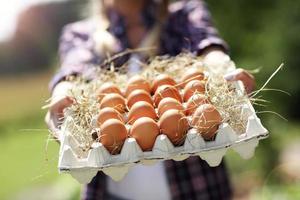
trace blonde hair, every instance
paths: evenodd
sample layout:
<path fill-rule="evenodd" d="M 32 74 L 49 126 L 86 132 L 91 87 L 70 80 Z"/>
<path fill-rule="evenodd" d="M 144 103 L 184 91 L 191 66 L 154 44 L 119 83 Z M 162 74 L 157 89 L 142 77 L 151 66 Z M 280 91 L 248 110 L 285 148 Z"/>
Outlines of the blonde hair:
<path fill-rule="evenodd" d="M 113 35 L 107 31 L 110 23 L 107 14 L 106 9 L 104 4 L 104 0 L 91 0 L 90 7 L 91 12 L 93 18 L 95 18 L 97 25 L 97 27 L 93 35 L 96 45 L 95 47 L 97 52 L 103 55 L 110 55 L 113 51 L 114 47 L 117 43 L 117 39 Z M 168 8 L 169 0 L 161 0 L 157 10 L 156 16 L 156 22 L 152 28 L 144 39 L 140 44 L 139 48 L 151 48 L 155 47 L 157 49 L 153 51 L 145 51 L 142 53 L 146 56 L 152 56 L 156 54 L 158 50 L 159 44 L 160 35 L 162 27 L 162 23 L 164 22 L 167 17 L 168 13 Z"/>

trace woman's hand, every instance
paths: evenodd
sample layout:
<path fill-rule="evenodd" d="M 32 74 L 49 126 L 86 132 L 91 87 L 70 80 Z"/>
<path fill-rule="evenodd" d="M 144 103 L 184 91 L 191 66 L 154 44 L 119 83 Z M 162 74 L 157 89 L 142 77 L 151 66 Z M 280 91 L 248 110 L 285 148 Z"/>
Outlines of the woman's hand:
<path fill-rule="evenodd" d="M 72 83 L 68 82 L 60 82 L 54 89 L 52 94 L 51 101 L 49 105 L 49 109 L 46 115 L 45 120 L 46 123 L 51 132 L 56 139 L 59 139 L 59 127 L 61 124 L 64 116 L 63 112 L 66 107 L 70 106 L 73 102 L 72 97 L 71 99 L 68 95 L 68 91 L 72 88 Z"/>
<path fill-rule="evenodd" d="M 224 74 L 229 71 L 231 71 L 235 69 L 235 65 L 234 63 L 230 58 L 222 49 L 215 47 L 209 47 L 211 48 L 207 48 L 202 55 L 203 57 L 203 64 L 208 68 L 210 72 L 218 74 Z"/>
<path fill-rule="evenodd" d="M 254 76 L 245 70 L 240 68 L 229 73 L 224 76 L 227 81 L 237 81 L 239 80 L 243 82 L 246 91 L 248 95 L 250 93 L 253 91 L 255 87 L 255 81 Z"/>
<path fill-rule="evenodd" d="M 203 55 L 204 57 L 204 64 L 205 64 L 210 67 L 212 71 L 218 72 L 231 71 L 231 72 L 225 75 L 225 79 L 228 81 L 237 81 L 239 80 L 243 82 L 247 94 L 251 93 L 254 90 L 255 86 L 255 81 L 254 76 L 245 70 L 243 69 L 235 69 L 235 65 L 231 60 L 229 56 L 219 48 L 212 47 L 207 49 L 206 49 Z"/>

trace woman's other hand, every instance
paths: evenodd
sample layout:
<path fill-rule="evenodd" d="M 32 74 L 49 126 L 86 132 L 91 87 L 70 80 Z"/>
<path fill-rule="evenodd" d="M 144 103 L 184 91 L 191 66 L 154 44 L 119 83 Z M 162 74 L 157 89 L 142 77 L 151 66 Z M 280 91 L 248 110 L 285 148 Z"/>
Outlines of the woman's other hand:
<path fill-rule="evenodd" d="M 45 120 L 46 123 L 51 132 L 56 139 L 59 139 L 59 127 L 61 124 L 64 116 L 63 112 L 66 107 L 70 106 L 73 102 L 72 98 L 69 97 L 68 93 L 69 91 L 72 87 L 72 83 L 68 82 L 60 82 L 54 89 L 52 94 L 51 101 L 49 105 L 49 109 L 46 115 Z"/>
<path fill-rule="evenodd" d="M 252 92 L 254 90 L 255 86 L 255 81 L 254 76 L 245 70 L 240 68 L 229 73 L 224 76 L 227 81 L 238 81 L 238 80 L 243 82 L 245 89 L 247 93 L 248 94 Z"/>
<path fill-rule="evenodd" d="M 208 68 L 210 72 L 218 74 L 224 74 L 228 71 L 231 71 L 235 69 L 235 65 L 233 61 L 230 58 L 221 48 L 215 47 L 210 47 L 205 50 L 201 56 L 203 57 L 203 64 Z"/>
<path fill-rule="evenodd" d="M 231 71 L 231 72 L 225 75 L 225 79 L 228 81 L 237 81 L 239 80 L 243 82 L 247 94 L 251 93 L 254 90 L 255 86 L 255 81 L 254 76 L 245 70 L 240 68 L 236 69 L 235 70 L 235 66 L 234 62 L 232 62 L 230 58 L 222 49 L 214 47 L 210 47 L 212 48 L 207 48 L 203 54 L 204 59 L 204 63 L 208 66 L 210 66 L 211 70 L 218 72 Z"/>

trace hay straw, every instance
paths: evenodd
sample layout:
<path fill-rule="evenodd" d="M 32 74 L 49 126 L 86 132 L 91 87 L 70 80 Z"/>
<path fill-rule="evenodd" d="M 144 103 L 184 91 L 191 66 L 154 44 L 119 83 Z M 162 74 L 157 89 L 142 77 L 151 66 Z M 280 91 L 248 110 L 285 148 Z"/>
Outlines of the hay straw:
<path fill-rule="evenodd" d="M 65 116 L 72 119 L 72 123 L 70 127 L 70 132 L 73 137 L 80 145 L 81 152 L 79 154 L 84 155 L 91 147 L 96 138 L 92 136 L 98 131 L 93 122 L 94 117 L 100 112 L 97 92 L 103 83 L 111 82 L 117 85 L 121 90 L 125 89 L 128 79 L 128 63 L 116 69 L 113 62 L 118 57 L 135 52 L 129 49 L 128 51 L 110 58 L 103 63 L 102 66 L 109 66 L 109 70 L 99 67 L 95 67 L 93 72 L 96 78 L 88 82 L 84 77 L 73 77 L 71 78 L 75 85 L 71 92 L 71 98 L 74 98 L 75 103 L 65 110 Z M 223 122 L 227 122 L 237 133 L 244 133 L 245 131 L 248 117 L 247 113 L 243 113 L 243 106 L 249 102 L 249 98 L 246 93 L 242 93 L 236 89 L 234 84 L 226 81 L 221 74 L 210 73 L 206 83 L 206 88 L 205 95 L 216 108 L 220 112 Z M 153 58 L 147 63 L 139 63 L 143 68 L 140 75 L 150 81 L 160 74 L 165 74 L 171 76 L 178 82 L 184 73 L 192 68 L 206 70 L 210 68 L 204 67 L 202 58 L 196 56 L 190 53 L 182 53 L 174 57 L 168 56 L 158 56 Z M 255 101 L 255 96 L 262 91 L 269 90 L 265 88 L 267 84 L 276 73 L 273 73 L 266 83 L 257 91 L 252 94 L 252 100 L 257 104 L 268 102 L 258 97 Z M 275 72 L 279 71 L 280 67 Z M 228 64 L 232 64 L 230 61 Z"/>
<path fill-rule="evenodd" d="M 149 80 L 153 80 L 156 76 L 160 74 L 164 74 L 168 75 L 172 77 L 177 81 L 179 81 L 183 73 L 185 73 L 187 69 L 195 68 L 200 69 L 204 69 L 203 66 L 201 57 L 197 57 L 193 54 L 189 53 L 182 53 L 174 57 L 168 56 L 159 56 L 155 57 L 151 60 L 150 61 L 149 65 L 143 70 L 142 75 Z"/>
<path fill-rule="evenodd" d="M 271 80 L 279 71 L 280 70 L 283 68 L 284 64 L 282 63 L 271 75 L 260 89 L 251 93 L 250 96 L 251 97 L 253 98 L 254 97 L 264 89 Z"/>
<path fill-rule="evenodd" d="M 232 83 L 226 81 L 222 75 L 211 74 L 207 80 L 206 95 L 219 112 L 223 120 L 223 122 L 227 122 L 232 128 L 232 129 L 238 133 L 244 133 L 245 131 L 248 117 L 246 113 L 242 113 L 243 111 L 243 105 L 247 104 L 248 100 L 248 97 L 246 93 L 240 94 L 237 90 Z"/>

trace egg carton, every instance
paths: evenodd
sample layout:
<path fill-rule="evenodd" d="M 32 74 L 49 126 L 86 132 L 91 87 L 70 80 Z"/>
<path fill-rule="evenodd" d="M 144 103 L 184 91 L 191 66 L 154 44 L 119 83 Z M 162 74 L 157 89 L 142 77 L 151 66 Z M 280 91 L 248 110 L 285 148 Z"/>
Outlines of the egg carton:
<path fill-rule="evenodd" d="M 260 119 L 256 115 L 254 109 L 250 103 L 243 105 L 242 112 L 249 116 L 247 122 L 246 131 L 241 134 L 236 133 L 227 122 L 220 125 L 214 141 L 205 141 L 194 127 L 188 131 L 187 136 L 182 146 L 174 146 L 165 134 L 161 134 L 157 137 L 152 151 L 143 152 L 134 138 L 127 138 L 121 150 L 120 154 L 116 155 L 111 155 L 101 143 L 95 142 L 85 158 L 78 158 L 75 148 L 79 146 L 71 135 L 68 129 L 68 124 L 73 120 L 67 117 L 61 129 L 61 145 L 59 155 L 59 160 L 58 167 L 60 172 L 70 173 L 76 179 L 81 183 L 88 183 L 96 175 L 98 171 L 102 171 L 116 181 L 121 180 L 134 165 L 139 164 L 151 165 L 161 160 L 165 160 L 172 159 L 176 161 L 180 161 L 192 156 L 198 156 L 207 162 L 212 167 L 219 165 L 227 150 L 231 148 L 239 154 L 245 159 L 251 158 L 254 154 L 255 149 L 261 139 L 268 137 L 268 132 L 262 124 Z"/>

